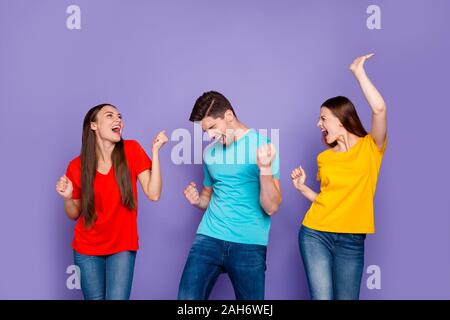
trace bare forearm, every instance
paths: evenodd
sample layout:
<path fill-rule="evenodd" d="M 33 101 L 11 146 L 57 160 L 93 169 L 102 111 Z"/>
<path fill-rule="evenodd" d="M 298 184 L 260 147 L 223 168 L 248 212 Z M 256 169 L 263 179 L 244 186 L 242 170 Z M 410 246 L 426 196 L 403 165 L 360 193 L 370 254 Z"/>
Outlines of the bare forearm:
<path fill-rule="evenodd" d="M 64 199 L 64 209 L 66 213 L 66 214 L 70 219 L 75 220 L 80 216 L 80 207 L 71 199 Z"/>
<path fill-rule="evenodd" d="M 297 187 L 297 189 L 302 195 L 312 202 L 314 202 L 318 195 L 318 193 L 314 192 L 314 191 L 304 184 L 301 185 Z"/>
<path fill-rule="evenodd" d="M 208 206 L 210 201 L 210 197 L 204 195 L 200 195 L 200 201 L 198 205 L 195 206 L 202 210 L 206 210 Z"/>
<path fill-rule="evenodd" d="M 371 81 L 367 75 L 365 71 L 361 71 L 355 74 L 356 79 L 357 79 L 365 97 L 369 104 L 371 108 L 373 113 L 376 114 L 384 112 L 386 109 L 385 101 L 380 93 Z"/>
<path fill-rule="evenodd" d="M 159 156 L 159 152 L 157 151 L 153 151 L 152 156 L 152 168 L 150 178 L 147 187 L 147 191 L 146 193 L 149 199 L 155 201 L 159 200 L 162 190 L 162 178 L 160 164 Z"/>
<path fill-rule="evenodd" d="M 260 175 L 260 203 L 265 212 L 269 215 L 273 214 L 277 211 L 282 200 L 281 193 L 279 189 L 275 183 L 275 180 L 272 175 Z"/>

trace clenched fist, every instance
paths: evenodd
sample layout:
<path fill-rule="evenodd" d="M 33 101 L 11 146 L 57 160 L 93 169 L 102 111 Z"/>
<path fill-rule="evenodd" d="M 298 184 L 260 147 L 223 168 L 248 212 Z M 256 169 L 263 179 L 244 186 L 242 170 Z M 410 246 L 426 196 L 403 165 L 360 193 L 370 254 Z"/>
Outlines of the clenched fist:
<path fill-rule="evenodd" d="M 68 176 L 64 175 L 58 181 L 56 185 L 56 190 L 58 194 L 62 196 L 65 200 L 69 200 L 72 199 L 73 186 L 71 181 L 66 177 Z"/>
<path fill-rule="evenodd" d="M 305 183 L 306 179 L 306 175 L 304 170 L 301 166 L 299 167 L 294 169 L 291 173 L 291 177 L 293 184 L 296 189 L 300 189 Z"/>
<path fill-rule="evenodd" d="M 184 193 L 184 194 L 186 198 L 192 206 L 193 205 L 198 206 L 200 203 L 200 196 L 195 183 L 193 182 L 192 182 L 185 188 Z"/>
<path fill-rule="evenodd" d="M 154 139 L 152 145 L 152 151 L 158 151 L 168 140 L 168 138 L 165 133 L 165 130 L 162 130 L 164 131 L 159 132 L 157 136 Z"/>
<path fill-rule="evenodd" d="M 258 148 L 257 153 L 257 164 L 262 174 L 272 175 L 271 167 L 276 155 L 276 151 L 274 145 L 272 144 L 266 144 Z"/>

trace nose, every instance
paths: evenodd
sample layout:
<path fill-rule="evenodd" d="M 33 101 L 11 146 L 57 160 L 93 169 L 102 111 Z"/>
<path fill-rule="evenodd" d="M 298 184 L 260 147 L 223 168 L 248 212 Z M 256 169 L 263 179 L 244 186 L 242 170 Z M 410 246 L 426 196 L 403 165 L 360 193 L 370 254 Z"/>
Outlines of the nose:
<path fill-rule="evenodd" d="M 320 119 L 317 123 L 317 127 L 320 128 L 322 124 Z"/>

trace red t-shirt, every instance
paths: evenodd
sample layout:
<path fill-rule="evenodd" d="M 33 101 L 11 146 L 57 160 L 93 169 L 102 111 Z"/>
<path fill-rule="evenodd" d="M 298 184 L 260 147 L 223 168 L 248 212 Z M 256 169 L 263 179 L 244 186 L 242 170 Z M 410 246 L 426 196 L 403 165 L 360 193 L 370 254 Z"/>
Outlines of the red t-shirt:
<path fill-rule="evenodd" d="M 138 247 L 137 210 L 130 210 L 122 204 L 120 190 L 115 178 L 113 166 L 108 173 L 104 174 L 97 171 L 94 181 L 94 195 L 95 209 L 97 216 L 96 222 L 88 230 L 84 226 L 84 219 L 81 215 L 75 227 L 72 245 L 73 249 L 81 254 L 90 255 L 108 255 L 123 251 L 136 251 Z M 133 191 L 137 204 L 137 190 L 136 186 L 137 176 L 143 171 L 151 168 L 152 164 L 150 159 L 136 140 L 124 140 L 124 147 L 125 155 L 130 173 Z M 73 187 L 73 199 L 81 199 L 81 164 L 79 156 L 71 161 L 67 169 L 66 176 L 72 181 Z"/>

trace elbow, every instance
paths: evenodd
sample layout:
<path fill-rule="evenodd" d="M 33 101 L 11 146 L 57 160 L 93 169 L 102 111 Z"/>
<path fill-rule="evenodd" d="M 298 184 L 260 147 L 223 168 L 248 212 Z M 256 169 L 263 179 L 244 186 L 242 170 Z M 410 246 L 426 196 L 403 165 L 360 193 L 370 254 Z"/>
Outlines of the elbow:
<path fill-rule="evenodd" d="M 274 206 L 272 207 L 267 210 L 265 210 L 266 214 L 270 216 L 272 216 L 276 214 L 278 210 L 278 206 Z"/>
<path fill-rule="evenodd" d="M 69 219 L 73 221 L 77 221 L 80 216 L 80 213 L 72 213 L 66 212 L 66 214 Z"/>
<path fill-rule="evenodd" d="M 160 194 L 151 194 L 147 195 L 147 198 L 150 200 L 155 202 L 159 200 L 160 198 Z"/>
<path fill-rule="evenodd" d="M 380 104 L 382 105 L 379 105 L 375 107 L 373 107 L 373 114 L 377 114 L 375 115 L 381 114 L 385 112 L 386 112 L 386 106 L 384 104 Z"/>
<path fill-rule="evenodd" d="M 271 216 L 275 215 L 278 211 L 282 200 L 281 197 L 278 200 L 265 210 L 266 214 L 270 216 Z"/>

